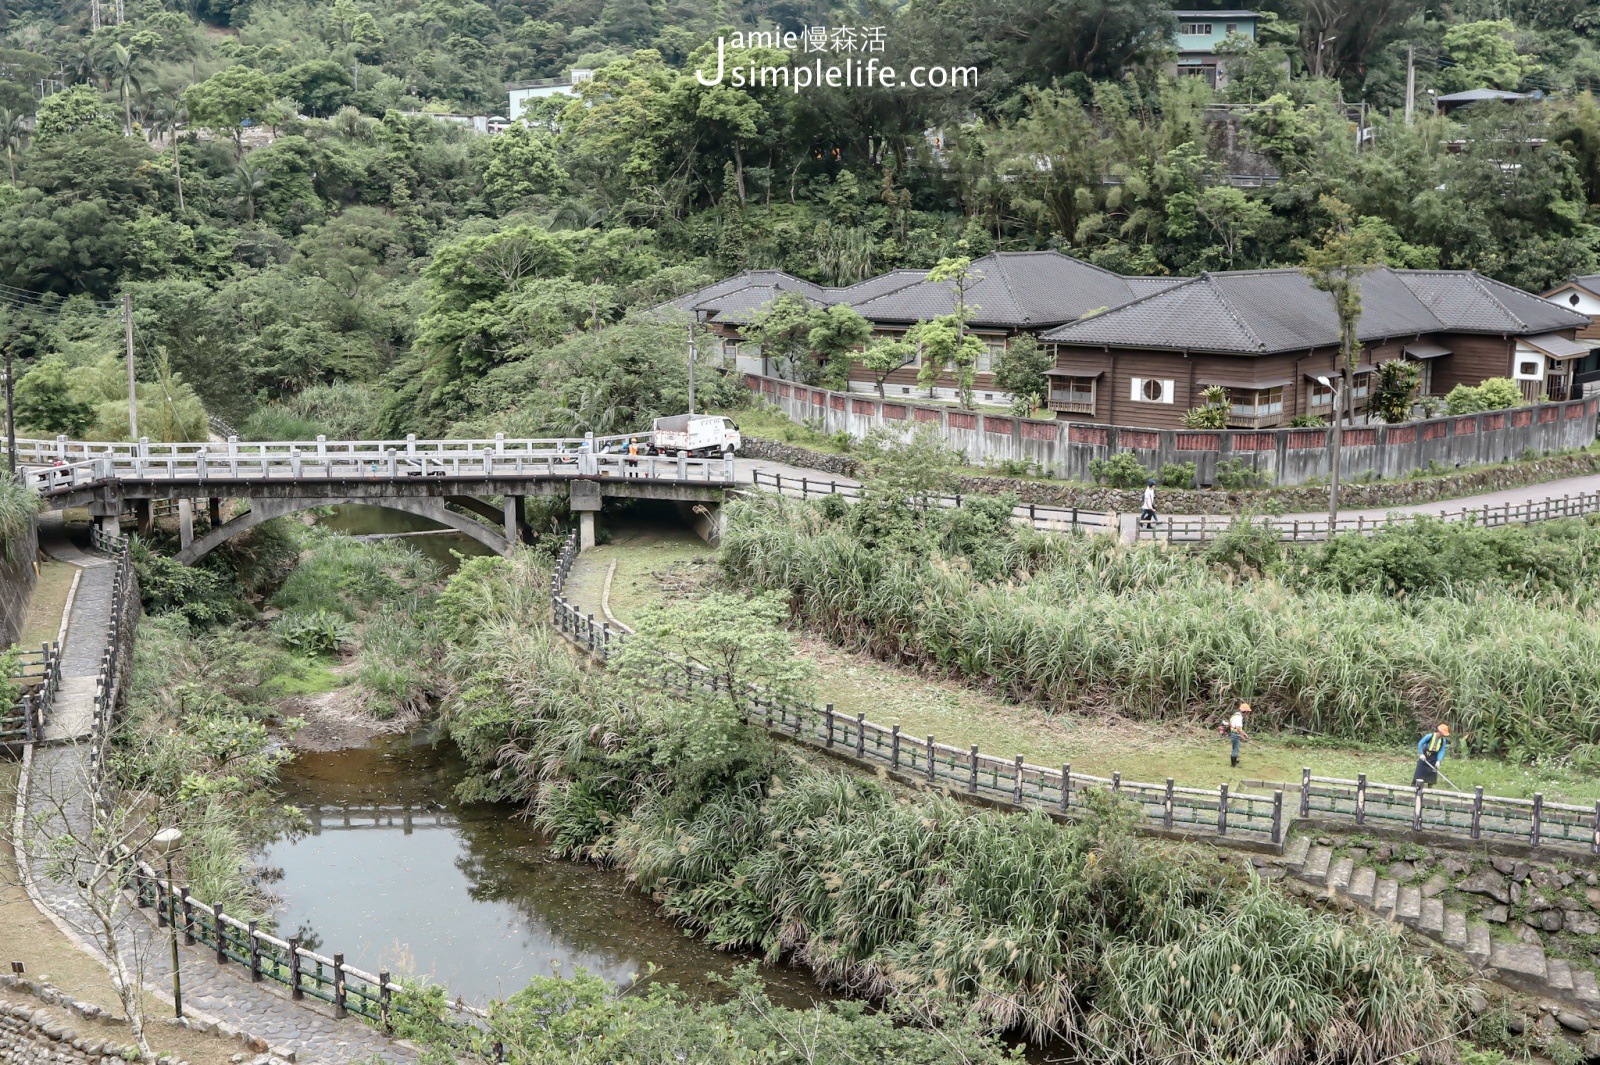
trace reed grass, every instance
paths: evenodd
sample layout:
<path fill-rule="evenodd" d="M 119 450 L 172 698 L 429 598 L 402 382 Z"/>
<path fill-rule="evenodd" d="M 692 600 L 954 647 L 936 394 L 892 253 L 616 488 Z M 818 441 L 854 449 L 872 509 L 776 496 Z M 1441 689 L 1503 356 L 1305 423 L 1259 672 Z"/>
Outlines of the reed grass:
<path fill-rule="evenodd" d="M 966 557 L 878 550 L 861 544 L 841 522 L 825 520 L 814 506 L 771 497 L 731 504 L 720 559 L 725 575 L 741 587 L 784 592 L 796 617 L 840 644 L 950 674 L 1062 710 L 1113 711 L 1141 720 L 1190 720 L 1221 715 L 1238 699 L 1252 702 L 1258 723 L 1371 742 L 1401 742 L 1445 719 L 1469 737 L 1473 750 L 1528 760 L 1600 741 L 1600 629 L 1593 610 L 1551 609 L 1534 600 L 1505 595 L 1405 597 L 1240 578 L 1192 556 L 1151 545 L 1127 546 L 1105 537 L 1014 535 L 994 546 L 984 566 L 1005 576 L 985 580 Z"/>
<path fill-rule="evenodd" d="M 1220 864 L 1212 852 L 1137 837 L 1131 812 L 1102 795 L 1070 826 L 1038 814 L 998 816 L 934 797 L 905 802 L 879 783 L 813 767 L 774 747 L 762 774 L 737 776 L 684 802 L 657 705 L 623 679 L 572 654 L 543 618 L 509 610 L 548 588 L 548 569 L 523 557 L 457 576 L 441 597 L 474 617 L 446 663 L 453 690 L 445 708 L 445 726 L 480 770 L 479 792 L 527 801 L 563 853 L 615 864 L 673 915 L 720 947 L 753 950 L 810 965 L 826 982 L 880 1001 L 896 1015 L 933 1024 L 960 1022 L 1056 1042 L 1072 1058 L 1091 1063 L 1154 1062 L 1189 1065 L 1229 1060 L 1303 1062 L 1453 1061 L 1462 994 L 1440 969 L 1407 963 L 1395 934 L 1382 927 L 1302 909 L 1258 881 L 1243 863 Z"/>

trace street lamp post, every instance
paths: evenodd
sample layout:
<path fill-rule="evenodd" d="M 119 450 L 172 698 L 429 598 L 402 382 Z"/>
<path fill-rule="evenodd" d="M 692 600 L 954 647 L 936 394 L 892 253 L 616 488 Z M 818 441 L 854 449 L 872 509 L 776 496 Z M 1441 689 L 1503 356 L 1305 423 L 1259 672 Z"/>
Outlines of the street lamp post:
<path fill-rule="evenodd" d="M 15 427 L 13 406 L 14 402 L 13 361 L 12 351 L 8 345 L 5 354 L 5 364 L 4 373 L 7 425 L 7 443 L 9 471 L 14 480 L 17 471 Z"/>
<path fill-rule="evenodd" d="M 1342 399 L 1346 388 L 1345 376 L 1347 371 L 1342 368 L 1336 385 L 1328 375 L 1316 376 L 1317 383 L 1331 392 L 1333 415 L 1333 426 L 1331 446 L 1329 497 L 1329 533 L 1330 539 L 1334 533 L 1338 512 L 1338 495 L 1341 461 L 1342 439 Z"/>
<path fill-rule="evenodd" d="M 182 840 L 183 832 L 176 828 L 166 828 L 155 834 L 152 841 L 157 850 L 165 856 L 167 880 L 167 904 L 172 966 L 173 994 L 175 1017 L 181 1020 L 183 1015 L 178 937 L 177 927 L 178 923 L 172 859 L 172 854 Z"/>

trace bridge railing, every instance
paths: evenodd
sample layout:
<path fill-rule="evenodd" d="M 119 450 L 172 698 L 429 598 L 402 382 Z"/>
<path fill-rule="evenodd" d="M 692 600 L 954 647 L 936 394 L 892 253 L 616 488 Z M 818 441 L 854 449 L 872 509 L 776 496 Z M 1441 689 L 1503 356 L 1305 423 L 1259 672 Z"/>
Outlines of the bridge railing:
<path fill-rule="evenodd" d="M 673 456 L 636 456 L 594 448 L 585 440 L 576 448 L 564 446 L 571 441 L 514 441 L 515 447 L 473 447 L 470 443 L 456 450 L 393 447 L 384 442 L 315 442 L 303 450 L 297 445 L 229 443 L 225 445 L 163 445 L 176 450 L 143 454 L 135 444 L 71 462 L 55 459 L 48 464 L 24 469 L 25 483 L 45 495 L 96 484 L 124 480 L 203 484 L 207 482 L 318 479 L 388 481 L 409 477 L 486 478 L 588 478 L 645 479 L 729 485 L 735 480 L 732 457 L 701 459 Z"/>
<path fill-rule="evenodd" d="M 1119 524 L 1115 512 L 1103 512 L 1074 507 L 1059 507 L 1041 504 L 1023 503 L 1012 507 L 1013 519 L 1025 523 L 1037 529 L 1056 531 L 1067 529 L 1116 530 Z M 783 495 L 804 499 L 833 494 L 852 499 L 860 499 L 865 492 L 860 485 L 823 478 L 764 471 L 752 470 L 752 484 L 758 487 L 771 489 Z M 936 494 L 929 497 L 936 506 L 947 508 L 959 508 L 972 496 Z"/>

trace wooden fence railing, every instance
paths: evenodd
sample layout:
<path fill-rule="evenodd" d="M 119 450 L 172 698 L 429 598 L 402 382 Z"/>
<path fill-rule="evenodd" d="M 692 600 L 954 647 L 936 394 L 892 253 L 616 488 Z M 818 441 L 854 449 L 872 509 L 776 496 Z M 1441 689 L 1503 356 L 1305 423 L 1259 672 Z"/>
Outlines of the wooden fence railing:
<path fill-rule="evenodd" d="M 1036 529 L 1053 530 L 1076 528 L 1102 530 L 1118 528 L 1118 516 L 1113 512 L 1103 512 L 1074 507 L 1058 507 L 1041 504 L 1026 503 L 1013 506 L 1013 519 L 1027 523 Z M 816 478 L 753 470 L 751 483 L 757 487 L 770 488 L 780 494 L 802 499 L 833 494 L 852 499 L 858 499 L 864 494 L 861 485 L 829 479 Z M 938 494 L 929 497 L 936 506 L 947 508 L 958 508 L 971 496 Z"/>
<path fill-rule="evenodd" d="M 61 680 L 60 648 L 56 642 L 42 644 L 39 651 L 21 653 L 12 678 L 22 689 L 14 704 L 0 712 L 0 748 L 36 742 L 43 737 Z"/>
<path fill-rule="evenodd" d="M 1215 790 L 1179 786 L 1170 778 L 1159 784 L 1124 780 L 1119 772 L 1108 778 L 1073 772 L 1069 763 L 1055 768 L 1030 764 L 1021 755 L 1008 758 L 983 753 L 978 746 L 958 747 L 938 742 L 935 736 L 915 737 L 903 733 L 899 725 L 885 727 L 864 718 L 836 713 L 831 703 L 821 707 L 773 698 L 754 688 L 743 693 L 747 720 L 782 736 L 813 742 L 871 766 L 883 766 L 938 786 L 1025 808 L 1067 813 L 1084 803 L 1086 793 L 1097 789 L 1136 803 L 1147 822 L 1161 829 L 1222 836 L 1236 835 L 1281 845 L 1285 826 L 1283 791 L 1265 795 L 1241 793 L 1222 783 Z M 579 551 L 576 536 L 569 537 L 558 556 L 551 583 L 553 621 L 561 635 L 604 663 L 625 636 L 618 628 L 579 610 L 564 594 L 565 583 Z M 719 677 L 689 664 L 663 661 L 661 686 L 683 692 L 721 690 Z"/>
<path fill-rule="evenodd" d="M 224 912 L 222 904 L 200 902 L 188 889 L 163 876 L 137 852 L 125 851 L 122 856 L 127 885 L 139 908 L 154 907 L 159 928 L 176 921 L 187 943 L 213 947 L 218 964 L 238 964 L 247 970 L 252 981 L 274 981 L 288 988 L 293 999 L 309 997 L 331 1005 L 338 1017 L 354 1014 L 392 1031 L 395 1016 L 408 1012 L 407 995 L 413 991 L 394 981 L 388 972 L 373 974 L 346 963 L 342 952 L 329 956 L 303 947 L 296 938 L 283 939 L 261 930 L 257 920 L 242 920 Z M 118 554 L 107 648 L 102 660 L 96 691 L 93 734 L 87 753 L 95 802 L 103 786 L 100 769 L 115 707 L 119 670 L 124 667 L 122 648 L 128 596 L 133 595 L 132 567 L 128 539 L 94 530 L 92 542 L 97 549 Z M 486 1016 L 484 1011 L 457 1001 L 448 1008 L 473 1019 Z"/>
<path fill-rule="evenodd" d="M 1408 786 L 1369 782 L 1363 773 L 1355 780 L 1313 776 L 1308 768 L 1302 770 L 1298 816 L 1302 818 L 1316 817 L 1373 826 L 1435 832 L 1478 840 L 1516 841 L 1532 847 L 1580 848 L 1600 856 L 1600 799 L 1590 807 L 1546 801 L 1542 793 L 1526 799 L 1487 795 L 1480 786 L 1470 793 L 1434 790 L 1418 783 Z"/>
<path fill-rule="evenodd" d="M 1324 518 L 1294 519 L 1228 515 L 1180 518 L 1158 518 L 1151 528 L 1138 527 L 1135 538 L 1184 543 L 1202 543 L 1214 540 L 1238 523 L 1245 523 L 1273 530 L 1281 540 L 1292 542 L 1320 542 L 1329 539 L 1330 523 Z M 1600 492 L 1532 500 L 1519 504 L 1508 503 L 1439 511 L 1430 516 L 1442 521 L 1470 523 L 1486 527 L 1522 525 L 1600 513 Z M 1338 519 L 1331 527 L 1333 534 L 1351 533 L 1371 535 L 1390 527 L 1414 520 L 1415 514 L 1391 514 L 1381 518 L 1362 517 Z"/>
<path fill-rule="evenodd" d="M 1284 795 L 1295 795 L 1293 785 L 1256 782 L 1254 792 L 1181 786 L 1170 777 L 1160 784 L 1124 780 L 1119 772 L 1105 778 L 1073 771 L 1070 764 L 1048 767 L 1031 764 L 1021 755 L 1005 758 L 982 752 L 978 746 L 954 746 L 865 720 L 865 715 L 838 715 L 831 704 L 820 707 L 774 699 L 754 689 L 746 692 L 747 720 L 780 735 L 813 742 L 871 767 L 882 766 L 930 783 L 1016 806 L 1065 813 L 1083 802 L 1081 793 L 1097 789 L 1136 803 L 1147 825 L 1165 830 L 1216 837 L 1235 836 L 1281 844 L 1293 816 L 1455 836 L 1467 841 L 1500 840 L 1540 848 L 1581 849 L 1600 856 L 1600 799 L 1592 807 L 1549 802 L 1539 793 L 1531 799 L 1437 790 L 1417 784 L 1401 785 L 1315 776 L 1303 768 L 1297 809 L 1285 810 Z M 575 535 L 563 544 L 551 581 L 553 621 L 561 635 L 602 662 L 608 660 L 626 633 L 578 609 L 563 592 L 579 549 Z M 718 691 L 720 680 L 682 662 L 664 662 L 660 685 L 675 691 Z"/>

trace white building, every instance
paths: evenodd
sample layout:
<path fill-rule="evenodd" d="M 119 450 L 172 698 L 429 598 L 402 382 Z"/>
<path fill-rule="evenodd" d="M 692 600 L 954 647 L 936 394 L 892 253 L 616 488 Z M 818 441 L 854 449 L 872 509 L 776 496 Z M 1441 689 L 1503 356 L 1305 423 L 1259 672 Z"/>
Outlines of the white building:
<path fill-rule="evenodd" d="M 512 122 L 518 120 L 530 100 L 547 98 L 558 95 L 569 96 L 575 95 L 574 86 L 591 78 L 593 74 L 593 69 L 573 68 L 563 77 L 512 83 L 507 84 L 509 99 L 507 114 Z"/>

